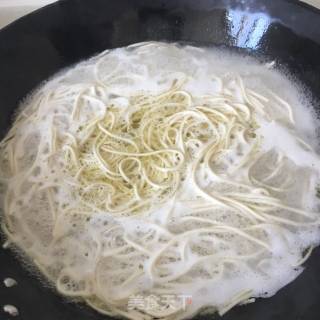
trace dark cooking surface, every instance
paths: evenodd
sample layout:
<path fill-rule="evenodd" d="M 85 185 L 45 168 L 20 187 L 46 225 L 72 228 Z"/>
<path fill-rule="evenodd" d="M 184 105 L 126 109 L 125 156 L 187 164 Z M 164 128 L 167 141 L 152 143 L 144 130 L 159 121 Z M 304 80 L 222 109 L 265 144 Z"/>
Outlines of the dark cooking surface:
<path fill-rule="evenodd" d="M 107 48 L 122 46 L 141 41 L 152 40 L 178 40 L 236 47 L 258 56 L 264 55 L 286 67 L 310 88 L 315 98 L 320 98 L 320 12 L 306 5 L 299 4 L 295 1 L 269 0 L 262 1 L 158 0 L 65 0 L 44 8 L 19 20 L 0 32 L 0 134 L 2 138 L 10 123 L 10 119 L 17 104 L 31 89 L 59 70 Z M 2 311 L 2 305 L 9 303 L 18 307 L 21 315 L 15 319 L 32 320 L 98 320 L 107 318 L 87 308 L 64 302 L 62 298 L 43 286 L 39 281 L 22 268 L 10 251 L 0 249 L 0 320 L 13 319 Z M 228 313 L 223 319 L 234 320 L 320 320 L 320 250 L 315 250 L 307 264 L 305 272 L 295 281 L 283 289 L 275 296 L 244 307 L 237 307 Z M 6 289 L 2 282 L 5 277 L 14 277 L 18 282 L 18 286 Z M 211 315 L 200 319 L 212 319 Z"/>

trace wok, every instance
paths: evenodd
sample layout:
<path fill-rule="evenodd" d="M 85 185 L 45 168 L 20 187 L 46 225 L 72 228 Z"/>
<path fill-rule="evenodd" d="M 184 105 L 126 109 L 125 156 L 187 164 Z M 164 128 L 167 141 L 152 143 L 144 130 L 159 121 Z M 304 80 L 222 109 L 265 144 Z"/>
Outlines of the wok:
<path fill-rule="evenodd" d="M 320 104 L 316 102 L 320 97 L 320 11 L 297 1 L 273 0 L 242 1 L 212 0 L 62 0 L 39 10 L 20 19 L 0 31 L 0 138 L 2 138 L 10 125 L 15 110 L 22 99 L 43 81 L 58 71 L 105 49 L 129 45 L 136 42 L 153 40 L 180 41 L 201 45 L 211 45 L 230 48 L 269 61 L 275 60 L 280 69 L 288 70 L 307 87 L 320 111 Z M 10 250 L 0 248 L 0 280 L 10 276 L 18 281 L 18 286 L 7 288 L 0 282 L 0 305 L 12 304 L 18 307 L 20 314 L 17 319 L 30 320 L 97 320 L 109 318 L 95 312 L 86 306 L 68 302 L 46 286 L 26 269 Z M 236 307 L 224 316 L 224 320 L 316 320 L 320 318 L 320 250 L 316 249 L 307 263 L 305 271 L 295 281 L 279 291 L 276 295 L 268 299 L 258 299 L 256 303 L 245 306 Z M 12 319 L 1 308 L 0 320 Z M 209 319 L 213 316 L 198 316 L 197 319 Z"/>

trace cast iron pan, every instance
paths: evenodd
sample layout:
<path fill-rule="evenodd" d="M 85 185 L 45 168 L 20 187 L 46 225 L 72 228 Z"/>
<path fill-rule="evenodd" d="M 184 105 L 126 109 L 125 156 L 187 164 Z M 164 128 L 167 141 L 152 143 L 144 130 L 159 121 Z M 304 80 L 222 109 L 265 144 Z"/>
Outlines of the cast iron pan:
<path fill-rule="evenodd" d="M 137 42 L 151 40 L 182 41 L 205 45 L 229 47 L 258 57 L 265 57 L 274 60 L 284 68 L 288 69 L 310 89 L 315 100 L 320 98 L 320 11 L 296 1 L 272 0 L 256 1 L 168 0 L 63 0 L 26 16 L 0 31 L 0 137 L 1 139 L 10 125 L 13 113 L 19 102 L 35 87 L 58 71 L 105 49 L 127 45 Z M 52 290 L 42 285 L 40 281 L 23 268 L 10 250 L 0 249 L 0 307 L 5 304 L 12 304 L 18 307 L 20 314 L 16 319 L 31 320 L 99 320 L 107 318 L 86 307 L 67 302 Z M 320 320 L 320 249 L 314 251 L 301 276 L 269 299 L 260 299 L 254 304 L 235 308 L 224 316 L 224 320 Z M 1 281 L 6 277 L 14 277 L 18 282 L 18 287 L 6 288 Z M 7 320 L 12 318 L 0 310 L 0 320 Z M 204 316 L 197 319 L 212 319 L 212 316 Z"/>

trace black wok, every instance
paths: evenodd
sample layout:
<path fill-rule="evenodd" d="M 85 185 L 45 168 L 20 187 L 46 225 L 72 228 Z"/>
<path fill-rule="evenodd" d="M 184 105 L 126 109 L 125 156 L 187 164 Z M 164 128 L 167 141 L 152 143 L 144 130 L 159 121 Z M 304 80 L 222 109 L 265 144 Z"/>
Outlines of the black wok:
<path fill-rule="evenodd" d="M 315 100 L 320 99 L 320 11 L 297 1 L 273 0 L 256 1 L 180 0 L 62 0 L 26 16 L 0 31 L 0 137 L 1 139 L 10 125 L 13 113 L 19 102 L 37 85 L 60 70 L 105 49 L 127 45 L 137 42 L 151 40 L 182 41 L 195 43 L 199 45 L 212 45 L 228 47 L 262 58 L 276 61 L 282 68 L 290 70 L 293 75 L 309 88 Z M 0 305 L 12 304 L 18 307 L 20 314 L 17 319 L 30 320 L 96 320 L 108 318 L 86 307 L 67 302 L 52 290 L 46 287 L 25 269 L 10 250 L 0 249 L 0 279 L 13 276 L 18 282 L 18 286 L 7 288 L 0 282 Z M 254 304 L 235 308 L 225 315 L 222 319 L 239 320 L 320 320 L 320 250 L 315 250 L 306 266 L 306 270 L 292 283 L 281 290 L 271 299 L 260 299 Z M 12 319 L 0 309 L 0 320 Z M 209 319 L 213 316 L 204 316 L 197 319 Z"/>

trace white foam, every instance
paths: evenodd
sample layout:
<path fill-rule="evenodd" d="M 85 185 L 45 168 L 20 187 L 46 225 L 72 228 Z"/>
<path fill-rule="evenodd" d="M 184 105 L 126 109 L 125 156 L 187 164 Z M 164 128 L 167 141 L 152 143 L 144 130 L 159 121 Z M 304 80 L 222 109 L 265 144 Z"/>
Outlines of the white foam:
<path fill-rule="evenodd" d="M 261 120 L 259 122 L 260 127 L 258 131 L 260 132 L 263 137 L 263 142 L 262 146 L 265 151 L 269 151 L 273 148 L 281 152 L 299 166 L 314 167 L 320 167 L 319 156 L 312 150 L 306 150 L 297 139 L 295 135 L 300 128 L 300 121 L 297 121 L 297 125 L 296 125 L 294 130 L 280 124 L 274 121 L 269 122 Z M 302 121 L 302 128 L 304 128 L 304 124 Z M 314 144 L 314 141 L 311 142 Z"/>
<path fill-rule="evenodd" d="M 19 315 L 19 311 L 18 310 L 15 306 L 7 304 L 8 305 L 4 305 L 3 308 L 4 312 L 8 313 L 10 316 L 14 316 L 14 317 Z"/>
<path fill-rule="evenodd" d="M 11 278 L 5 278 L 3 281 L 4 285 L 9 288 L 9 287 L 13 287 L 13 286 L 17 285 L 17 281 L 15 279 Z"/>

